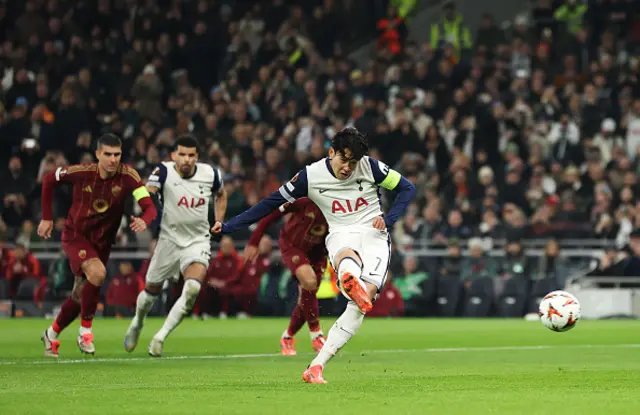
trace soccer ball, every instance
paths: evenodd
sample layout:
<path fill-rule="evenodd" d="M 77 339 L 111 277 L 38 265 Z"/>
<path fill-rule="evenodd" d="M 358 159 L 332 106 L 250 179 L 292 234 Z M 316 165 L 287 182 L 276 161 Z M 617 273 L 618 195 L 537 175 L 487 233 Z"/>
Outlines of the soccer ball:
<path fill-rule="evenodd" d="M 577 323 L 581 315 L 581 309 L 578 299 L 571 294 L 565 291 L 553 291 L 546 295 L 541 302 L 539 308 L 539 316 L 544 326 L 553 331 L 560 332 L 564 332 L 573 328 Z"/>

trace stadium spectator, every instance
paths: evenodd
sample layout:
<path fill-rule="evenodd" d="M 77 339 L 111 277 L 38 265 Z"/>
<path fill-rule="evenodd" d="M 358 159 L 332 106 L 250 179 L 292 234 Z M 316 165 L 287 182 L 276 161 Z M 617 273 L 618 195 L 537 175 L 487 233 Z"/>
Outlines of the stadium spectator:
<path fill-rule="evenodd" d="M 422 293 L 422 284 L 426 279 L 431 278 L 429 274 L 419 269 L 419 262 L 415 255 L 408 255 L 404 257 L 403 272 L 396 277 L 394 284 L 395 290 L 399 292 L 404 304 L 402 311 L 406 311 L 407 315 L 419 315 Z"/>
<path fill-rule="evenodd" d="M 473 280 L 481 278 L 495 278 L 498 274 L 498 265 L 494 259 L 486 255 L 484 243 L 480 238 L 471 238 L 468 242 L 470 252 L 470 256 L 466 258 L 462 261 L 461 272 L 460 277 L 466 288 L 470 287 Z"/>
<path fill-rule="evenodd" d="M 35 280 L 39 280 L 41 276 L 41 266 L 38 259 L 22 245 L 17 244 L 13 251 L 13 257 L 8 264 L 7 279 L 10 283 L 10 292 L 12 296 L 16 295 L 19 287 L 23 281 L 32 279 Z"/>
<path fill-rule="evenodd" d="M 234 281 L 239 281 L 244 264 L 242 258 L 235 249 L 233 240 L 228 236 L 224 236 L 220 243 L 220 248 L 218 252 L 212 259 L 208 270 L 207 279 L 207 284 L 202 287 L 200 295 L 197 300 L 198 310 L 201 314 L 213 315 L 218 314 L 222 318 L 226 318 L 232 308 L 237 305 L 234 301 L 232 288 Z M 214 311 L 218 308 L 218 312 Z"/>
<path fill-rule="evenodd" d="M 373 308 L 367 315 L 369 317 L 400 317 L 404 315 L 405 307 L 402 295 L 398 288 L 394 285 L 391 273 L 388 273 L 385 284 L 382 289 L 375 302 Z"/>
<path fill-rule="evenodd" d="M 136 302 L 138 294 L 143 290 L 145 285 L 143 277 L 133 269 L 133 265 L 129 262 L 121 262 L 119 266 L 119 274 L 113 277 L 110 281 L 105 294 L 105 315 L 131 317 L 135 312 Z"/>
<path fill-rule="evenodd" d="M 245 263 L 243 267 L 242 272 L 237 275 L 237 279 L 227 281 L 222 290 L 230 293 L 229 300 L 236 309 L 236 316 L 239 318 L 245 318 L 254 314 L 257 304 L 257 298 L 261 283 L 262 277 L 269 269 L 271 265 L 271 256 L 273 245 L 271 238 L 267 236 L 263 236 L 259 244 L 259 253 L 257 258 L 250 262 Z"/>
<path fill-rule="evenodd" d="M 463 16 L 457 11 L 455 1 L 449 0 L 443 4 L 443 15 L 441 21 L 432 25 L 430 39 L 431 46 L 434 50 L 449 47 L 453 48 L 455 54 L 453 63 L 457 63 L 457 60 L 466 52 L 472 48 L 472 43 L 470 30 L 465 24 Z"/>

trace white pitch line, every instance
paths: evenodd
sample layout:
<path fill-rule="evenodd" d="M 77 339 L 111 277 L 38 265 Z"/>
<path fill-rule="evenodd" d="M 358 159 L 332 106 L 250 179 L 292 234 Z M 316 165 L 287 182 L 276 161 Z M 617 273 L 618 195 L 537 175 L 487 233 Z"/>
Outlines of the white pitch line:
<path fill-rule="evenodd" d="M 266 358 L 279 358 L 283 356 L 278 353 L 265 353 L 261 354 L 245 354 L 211 355 L 171 356 L 156 359 L 149 357 L 111 358 L 62 359 L 37 360 L 33 361 L 0 361 L 0 366 L 17 365 L 38 365 L 61 364 L 82 364 L 97 363 L 120 362 L 149 362 L 154 361 L 158 362 L 172 360 L 216 360 L 239 359 Z M 556 349 L 580 349 L 603 348 L 640 348 L 640 344 L 618 344 L 610 345 L 603 344 L 599 345 L 559 345 L 515 346 L 480 347 L 440 348 L 412 349 L 368 350 L 345 352 L 341 354 L 360 354 L 419 353 L 444 353 L 467 352 L 515 351 L 526 351 Z M 313 356 L 313 353 L 301 353 L 297 356 Z"/>

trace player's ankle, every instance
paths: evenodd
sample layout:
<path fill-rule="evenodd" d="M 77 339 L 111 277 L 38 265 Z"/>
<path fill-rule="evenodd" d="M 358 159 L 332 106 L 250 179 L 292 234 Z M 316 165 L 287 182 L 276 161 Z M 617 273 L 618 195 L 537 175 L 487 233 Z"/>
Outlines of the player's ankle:
<path fill-rule="evenodd" d="M 91 326 L 87 327 L 83 324 L 79 329 L 79 334 L 82 335 L 86 333 L 91 333 L 92 331 L 92 330 Z"/>
<path fill-rule="evenodd" d="M 290 333 L 289 329 L 287 329 L 283 332 L 282 337 L 283 338 L 289 339 L 294 337 L 294 334 Z"/>
<path fill-rule="evenodd" d="M 57 340 L 58 334 L 53 326 L 50 326 L 47 330 L 47 336 L 49 339 L 50 340 Z"/>
<path fill-rule="evenodd" d="M 322 330 L 318 329 L 319 330 L 310 331 L 310 336 L 311 340 L 314 340 L 318 338 L 319 337 L 324 336 Z"/>

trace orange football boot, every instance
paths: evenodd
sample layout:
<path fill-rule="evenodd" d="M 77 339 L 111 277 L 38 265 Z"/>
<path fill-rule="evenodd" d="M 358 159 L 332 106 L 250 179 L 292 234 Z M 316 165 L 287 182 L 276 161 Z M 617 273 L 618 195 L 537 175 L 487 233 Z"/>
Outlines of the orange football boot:
<path fill-rule="evenodd" d="M 294 347 L 295 342 L 295 338 L 287 338 L 283 337 L 280 341 L 281 347 L 282 347 L 281 354 L 285 356 L 295 356 L 297 353 Z"/>
<path fill-rule="evenodd" d="M 357 279 L 350 273 L 346 272 L 341 275 L 341 283 L 343 288 L 345 292 L 356 304 L 363 313 L 368 313 L 373 307 L 372 303 L 364 289 Z"/>
<path fill-rule="evenodd" d="M 320 352 L 326 341 L 326 337 L 322 335 L 321 335 L 317 337 L 312 341 L 312 347 L 316 352 Z"/>
<path fill-rule="evenodd" d="M 325 384 L 328 382 L 323 379 L 322 373 L 324 368 L 320 365 L 316 365 L 306 369 L 302 377 L 305 383 L 321 384 Z"/>
<path fill-rule="evenodd" d="M 41 339 L 45 347 L 44 355 L 47 357 L 59 357 L 58 350 L 60 346 L 60 341 L 51 339 L 49 337 L 46 330 L 42 336 Z"/>

